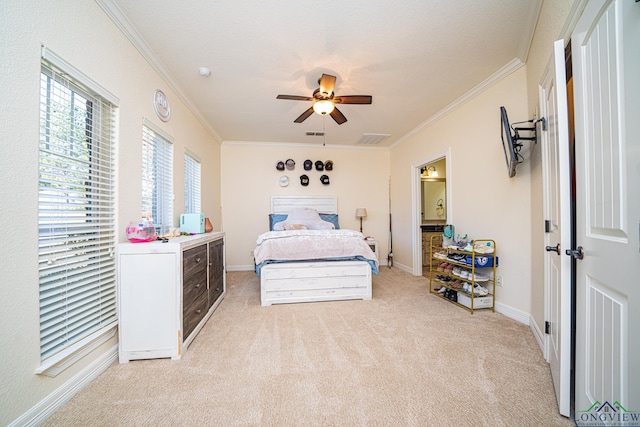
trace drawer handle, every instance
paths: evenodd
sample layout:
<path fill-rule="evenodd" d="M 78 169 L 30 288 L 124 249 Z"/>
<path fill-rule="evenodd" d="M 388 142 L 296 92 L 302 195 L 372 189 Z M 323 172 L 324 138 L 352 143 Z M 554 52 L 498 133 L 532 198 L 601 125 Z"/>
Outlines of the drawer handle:
<path fill-rule="evenodd" d="M 196 289 L 200 287 L 202 285 L 199 283 L 195 285 L 195 287 Z"/>
<path fill-rule="evenodd" d="M 200 314 L 202 311 L 203 310 L 200 309 L 196 310 L 196 314 Z"/>
<path fill-rule="evenodd" d="M 197 257 L 195 261 L 197 262 L 195 263 L 199 263 L 201 260 L 201 259 L 199 256 L 198 259 Z"/>
<path fill-rule="evenodd" d="M 215 289 L 216 292 L 219 292 L 220 290 L 219 286 L 218 288 Z"/>

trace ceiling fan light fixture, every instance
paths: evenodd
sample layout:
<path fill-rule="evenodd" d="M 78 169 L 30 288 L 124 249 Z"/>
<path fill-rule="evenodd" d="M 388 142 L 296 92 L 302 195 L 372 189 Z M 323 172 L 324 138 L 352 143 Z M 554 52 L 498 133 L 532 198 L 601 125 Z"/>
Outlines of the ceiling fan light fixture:
<path fill-rule="evenodd" d="M 300 101 L 312 101 L 313 105 L 307 109 L 299 116 L 294 121 L 294 123 L 302 123 L 311 116 L 314 112 L 323 116 L 330 115 L 333 120 L 339 125 L 348 121 L 343 113 L 334 104 L 372 104 L 372 97 L 369 95 L 351 95 L 334 97 L 334 91 L 336 77 L 331 75 L 323 74 L 319 80 L 320 87 L 314 90 L 312 97 L 296 95 L 277 95 L 277 99 Z"/>
<path fill-rule="evenodd" d="M 329 100 L 320 100 L 313 103 L 313 109 L 317 114 L 324 115 L 329 114 L 333 111 L 335 107 L 333 103 Z"/>

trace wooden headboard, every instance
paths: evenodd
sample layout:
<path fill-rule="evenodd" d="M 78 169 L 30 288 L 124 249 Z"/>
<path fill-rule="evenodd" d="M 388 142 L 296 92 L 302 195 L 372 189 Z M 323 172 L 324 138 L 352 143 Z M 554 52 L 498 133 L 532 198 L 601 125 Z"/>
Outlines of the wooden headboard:
<path fill-rule="evenodd" d="M 316 210 L 320 213 L 327 214 L 338 214 L 337 203 L 337 197 L 333 196 L 272 196 L 271 201 L 271 213 L 276 214 L 288 214 L 292 209 L 301 208 L 311 208 Z"/>

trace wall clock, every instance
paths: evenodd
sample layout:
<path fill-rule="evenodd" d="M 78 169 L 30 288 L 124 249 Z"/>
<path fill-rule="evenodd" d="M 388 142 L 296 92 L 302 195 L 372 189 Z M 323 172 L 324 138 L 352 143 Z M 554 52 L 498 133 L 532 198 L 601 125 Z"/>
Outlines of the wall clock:
<path fill-rule="evenodd" d="M 166 96 L 163 91 L 158 89 L 154 92 L 153 99 L 153 103 L 155 111 L 158 117 L 164 122 L 168 122 L 170 118 L 171 112 L 169 102 Z"/>

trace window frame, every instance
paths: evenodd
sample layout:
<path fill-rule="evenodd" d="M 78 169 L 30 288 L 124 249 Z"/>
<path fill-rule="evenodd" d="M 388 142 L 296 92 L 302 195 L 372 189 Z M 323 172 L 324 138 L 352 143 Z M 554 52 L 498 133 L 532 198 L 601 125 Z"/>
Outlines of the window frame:
<path fill-rule="evenodd" d="M 173 166 L 174 152 L 173 138 L 167 134 L 147 119 L 144 119 L 142 133 L 142 187 L 141 216 L 152 219 L 156 231 L 161 235 L 169 233 L 173 226 L 173 204 L 174 200 L 173 183 L 174 170 Z"/>
<path fill-rule="evenodd" d="M 184 157 L 184 213 L 201 213 L 201 194 L 202 182 L 201 163 L 198 157 L 186 149 Z"/>
<path fill-rule="evenodd" d="M 54 377 L 95 349 L 115 336 L 117 325 L 115 247 L 117 241 L 115 206 L 117 172 L 115 155 L 116 147 L 116 125 L 118 98 L 89 78 L 79 70 L 44 46 L 41 52 L 40 83 L 40 101 L 39 184 L 39 220 L 38 245 L 39 249 L 40 351 L 41 363 L 34 373 Z M 86 113 L 75 100 L 75 96 L 85 101 Z M 73 131 L 74 118 L 82 127 Z M 70 131 L 63 135 L 60 131 L 68 127 Z"/>

